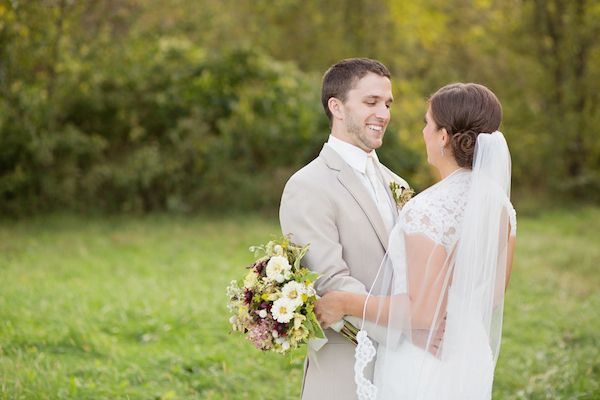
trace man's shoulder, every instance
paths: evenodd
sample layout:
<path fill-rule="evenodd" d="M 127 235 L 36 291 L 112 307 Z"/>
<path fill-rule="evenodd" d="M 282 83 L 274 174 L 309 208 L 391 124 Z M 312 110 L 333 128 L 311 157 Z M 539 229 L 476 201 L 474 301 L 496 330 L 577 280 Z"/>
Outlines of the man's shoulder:
<path fill-rule="evenodd" d="M 318 156 L 313 160 L 304 166 L 293 174 L 288 180 L 286 186 L 291 185 L 312 185 L 319 181 L 319 180 L 323 179 L 329 169 L 326 164 L 322 157 Z"/>
<path fill-rule="evenodd" d="M 312 161 L 293 174 L 288 180 L 283 190 L 280 206 L 280 219 L 285 215 L 298 213 L 300 209 L 305 209 L 311 205 L 315 205 L 322 204 L 330 201 L 331 191 L 332 186 L 331 181 L 332 177 L 329 168 L 326 163 L 321 157 L 317 157 Z"/>

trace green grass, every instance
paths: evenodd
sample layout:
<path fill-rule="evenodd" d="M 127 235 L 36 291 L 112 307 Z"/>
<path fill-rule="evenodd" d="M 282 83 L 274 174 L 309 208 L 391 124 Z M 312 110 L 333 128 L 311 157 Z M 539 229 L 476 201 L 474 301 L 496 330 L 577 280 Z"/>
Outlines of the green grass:
<path fill-rule="evenodd" d="M 229 281 L 242 275 L 244 265 L 252 262 L 247 246 L 265 241 L 278 232 L 277 222 L 256 216 L 200 217 L 189 218 L 165 216 L 92 218 L 57 216 L 1 224 L 0 229 L 0 399 L 296 399 L 299 395 L 303 356 L 301 350 L 288 357 L 260 353 L 240 336 L 228 333 L 225 288 Z M 506 307 L 504 337 L 494 390 L 496 399 L 600 399 L 600 317 L 600 270 L 600 209 L 587 208 L 576 212 L 556 211 L 520 219 L 517 254 Z"/>

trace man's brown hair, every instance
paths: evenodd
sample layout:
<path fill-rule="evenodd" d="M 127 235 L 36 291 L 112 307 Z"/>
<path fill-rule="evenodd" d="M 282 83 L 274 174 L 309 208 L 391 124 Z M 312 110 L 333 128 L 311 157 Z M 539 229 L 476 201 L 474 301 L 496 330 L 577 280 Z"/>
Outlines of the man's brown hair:
<path fill-rule="evenodd" d="M 345 102 L 349 91 L 353 88 L 357 81 L 369 73 L 374 73 L 380 76 L 390 78 L 390 73 L 386 67 L 378 61 L 366 58 L 352 58 L 345 59 L 331 66 L 326 72 L 323 77 L 322 84 L 321 99 L 324 110 L 331 123 L 332 119 L 332 115 L 329 109 L 328 104 L 329 99 L 333 97 Z"/>

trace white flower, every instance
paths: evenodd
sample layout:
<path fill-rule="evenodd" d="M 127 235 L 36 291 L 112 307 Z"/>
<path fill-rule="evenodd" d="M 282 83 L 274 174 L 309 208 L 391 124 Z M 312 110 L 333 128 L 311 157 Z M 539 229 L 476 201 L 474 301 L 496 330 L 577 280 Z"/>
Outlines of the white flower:
<path fill-rule="evenodd" d="M 239 319 L 235 316 L 233 316 L 229 318 L 229 322 L 231 325 L 233 331 L 234 331 L 238 330 L 237 326 L 238 320 Z"/>
<path fill-rule="evenodd" d="M 279 334 L 276 330 L 274 330 L 272 331 L 272 335 L 274 338 L 278 338 Z"/>
<path fill-rule="evenodd" d="M 261 318 L 265 318 L 267 315 L 267 311 L 263 309 L 259 311 L 258 314 Z"/>
<path fill-rule="evenodd" d="M 306 294 L 308 297 L 312 297 L 316 296 L 316 292 L 312 283 L 306 286 Z"/>
<path fill-rule="evenodd" d="M 279 283 L 283 282 L 291 276 L 291 267 L 286 257 L 280 256 L 273 256 L 267 264 L 266 269 L 266 274 L 268 279 L 276 281 Z"/>
<path fill-rule="evenodd" d="M 232 280 L 227 288 L 227 296 L 231 298 L 233 298 L 237 296 L 237 295 L 241 293 L 241 291 L 237 285 L 237 282 L 234 280 Z"/>
<path fill-rule="evenodd" d="M 283 256 L 283 249 L 281 245 L 275 245 L 273 249 L 274 253 L 278 256 Z"/>
<path fill-rule="evenodd" d="M 286 339 L 282 338 L 277 338 L 276 341 L 276 343 L 280 344 L 282 348 L 283 351 L 287 351 L 290 347 L 290 345 L 288 341 Z"/>
<path fill-rule="evenodd" d="M 244 280 L 244 287 L 248 289 L 252 289 L 258 282 L 258 277 L 254 270 L 251 270 L 246 276 Z"/>
<path fill-rule="evenodd" d="M 289 299 L 285 298 L 280 298 L 273 303 L 271 310 L 271 312 L 275 320 L 281 323 L 288 323 L 294 316 L 294 311 L 296 307 L 294 303 L 292 303 Z"/>
<path fill-rule="evenodd" d="M 294 320 L 293 325 L 294 323 L 294 329 L 296 330 L 300 329 L 300 328 L 305 320 L 306 320 L 306 318 L 305 316 L 301 314 L 295 313 Z"/>
<path fill-rule="evenodd" d="M 302 295 L 306 293 L 306 286 L 302 283 L 294 281 L 290 281 L 283 286 L 282 291 L 282 297 L 288 299 L 296 305 L 296 307 L 303 305 Z"/>

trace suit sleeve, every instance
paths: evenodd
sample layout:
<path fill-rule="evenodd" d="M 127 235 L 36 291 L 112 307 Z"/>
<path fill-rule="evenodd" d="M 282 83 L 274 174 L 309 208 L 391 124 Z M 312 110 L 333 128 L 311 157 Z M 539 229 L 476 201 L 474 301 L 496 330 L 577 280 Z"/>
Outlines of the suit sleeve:
<path fill-rule="evenodd" d="M 336 215 L 338 211 L 332 200 L 328 198 L 326 190 L 308 182 L 302 180 L 295 176 L 287 183 L 282 196 L 280 207 L 280 222 L 283 235 L 292 234 L 292 241 L 300 245 L 310 244 L 310 248 L 303 261 L 304 265 L 322 276 L 315 284 L 316 291 L 320 295 L 332 290 L 338 290 L 359 293 L 367 293 L 366 286 L 350 275 L 350 271 L 343 257 L 343 251 L 336 222 Z"/>

